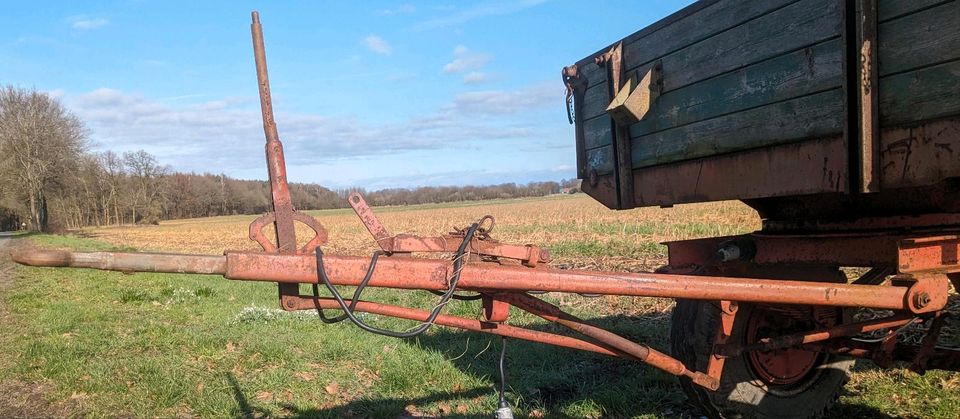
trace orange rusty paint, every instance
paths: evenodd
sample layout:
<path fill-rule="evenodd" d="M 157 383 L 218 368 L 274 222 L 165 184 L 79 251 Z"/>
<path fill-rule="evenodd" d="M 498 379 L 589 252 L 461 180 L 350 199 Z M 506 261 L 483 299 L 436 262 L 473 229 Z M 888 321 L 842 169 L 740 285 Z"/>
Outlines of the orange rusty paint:
<path fill-rule="evenodd" d="M 628 356 L 613 349 L 605 346 L 570 337 L 497 323 L 464 318 L 442 314 L 437 316 L 435 323 L 439 325 L 492 334 L 580 350 L 593 352 L 605 355 L 629 358 Z M 430 313 L 422 310 L 363 301 L 359 301 L 356 306 L 355 311 L 417 321 L 425 321 Z M 312 310 L 318 308 L 336 310 L 341 308 L 337 302 L 331 298 L 317 298 L 301 296 L 296 299 L 295 310 Z M 347 304 L 351 304 L 351 300 L 345 300 Z"/>
<path fill-rule="evenodd" d="M 900 327 L 917 319 L 913 313 L 901 313 L 889 317 L 839 325 L 831 327 L 822 328 L 810 331 L 780 336 L 773 338 L 761 338 L 748 345 L 727 344 L 718 347 L 718 354 L 727 357 L 734 357 L 750 351 L 769 351 L 818 342 L 840 337 L 848 337 L 863 333 L 884 329 Z"/>
<path fill-rule="evenodd" d="M 913 299 L 917 295 L 909 287 L 860 285 L 764 279 L 644 273 L 628 273 L 563 270 L 481 263 L 470 263 L 463 268 L 459 289 L 470 291 L 537 291 L 730 301 L 874 308 L 901 310 L 911 308 L 908 298 Z M 284 283 L 317 283 L 316 261 L 314 255 L 286 255 L 249 252 L 227 252 L 225 266 L 214 256 L 203 256 L 207 261 L 225 269 L 223 275 L 229 279 L 266 281 Z M 381 257 L 369 286 L 406 289 L 443 290 L 448 289 L 449 262 L 440 260 Z M 27 264 L 36 258 L 42 259 L 45 266 L 76 266 L 78 260 L 86 261 L 81 267 L 126 271 L 158 271 L 157 266 L 175 266 L 181 256 L 167 254 L 55 253 L 40 250 L 33 252 L 35 257 L 20 259 Z M 363 278 L 369 265 L 369 258 L 330 255 L 325 258 L 326 269 L 334 285 L 357 286 Z M 943 279 L 931 284 L 930 302 L 923 307 L 924 311 L 941 309 L 946 301 L 940 290 Z"/>
<path fill-rule="evenodd" d="M 523 310 L 538 316 L 544 319 L 561 325 L 610 346 L 652 366 L 676 376 L 684 376 L 689 378 L 695 383 L 715 391 L 719 386 L 719 380 L 702 373 L 688 370 L 680 361 L 645 345 L 636 343 L 616 334 L 590 324 L 574 316 L 564 312 L 554 305 L 526 294 L 514 293 L 510 294 L 501 294 L 497 297 Z"/>
<path fill-rule="evenodd" d="M 491 240 L 472 240 L 468 248 L 468 252 L 476 254 L 518 260 L 533 266 L 539 263 L 548 263 L 550 259 L 549 252 L 537 246 L 529 245 L 522 246 L 518 245 L 506 244 Z M 406 234 L 400 234 L 395 236 L 390 240 L 392 252 L 438 252 L 455 253 L 464 238 L 456 235 L 448 235 L 437 237 L 424 237 Z"/>
<path fill-rule="evenodd" d="M 501 323 L 507 320 L 509 316 L 510 306 L 509 304 L 488 294 L 482 294 L 483 317 L 485 321 Z"/>
<path fill-rule="evenodd" d="M 720 301 L 719 304 L 721 310 L 717 333 L 714 339 L 714 349 L 727 343 L 732 334 L 738 306 L 737 302 L 727 301 Z M 708 359 L 707 370 L 707 375 L 719 381 L 724 367 L 726 358 L 715 353 Z"/>
<path fill-rule="evenodd" d="M 948 273 L 960 272 L 960 236 L 954 235 L 902 239 L 898 244 L 898 272 L 905 273 L 938 272 Z"/>
<path fill-rule="evenodd" d="M 367 230 L 373 237 L 379 247 L 386 252 L 394 252 L 393 237 L 389 232 L 382 224 L 370 208 L 361 194 L 357 192 L 353 192 L 348 196 L 347 200 Z"/>

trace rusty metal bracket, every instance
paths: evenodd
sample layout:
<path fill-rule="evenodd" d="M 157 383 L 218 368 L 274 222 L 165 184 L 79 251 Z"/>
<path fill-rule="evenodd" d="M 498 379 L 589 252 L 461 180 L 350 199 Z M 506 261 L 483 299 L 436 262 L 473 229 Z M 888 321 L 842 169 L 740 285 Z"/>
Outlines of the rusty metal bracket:
<path fill-rule="evenodd" d="M 949 297 L 950 281 L 946 275 L 942 274 L 926 274 L 922 275 L 900 275 L 896 276 L 891 279 L 891 284 L 895 286 L 904 286 L 908 287 L 904 303 L 908 310 L 914 313 L 929 313 L 938 311 L 945 307 Z"/>
<path fill-rule="evenodd" d="M 308 254 L 314 252 L 317 247 L 327 243 L 328 238 L 328 234 L 325 228 L 314 218 L 302 212 L 295 211 L 291 215 L 292 221 L 298 221 L 311 228 L 314 232 L 314 237 L 307 243 L 296 251 L 297 253 L 304 254 Z M 264 234 L 263 230 L 268 226 L 276 223 L 276 214 L 272 212 L 265 214 L 251 222 L 248 235 L 250 239 L 258 243 L 265 252 L 274 253 L 279 253 L 277 246 Z"/>
<path fill-rule="evenodd" d="M 720 300 L 719 305 L 721 310 L 720 319 L 714 341 L 713 350 L 707 364 L 707 375 L 719 382 L 725 364 L 726 356 L 722 355 L 719 349 L 723 347 L 728 341 L 732 334 L 738 308 L 737 302 L 732 301 Z"/>
<path fill-rule="evenodd" d="M 393 252 L 393 237 L 378 219 L 361 194 L 357 192 L 354 192 L 349 195 L 347 200 L 368 231 L 373 237 L 380 248 L 386 252 Z"/>
<path fill-rule="evenodd" d="M 944 236 L 936 236 L 904 239 L 897 242 L 898 262 L 898 270 L 902 273 L 934 273 L 938 272 L 947 273 L 960 272 L 960 236 L 954 235 L 946 235 Z"/>
<path fill-rule="evenodd" d="M 430 252 L 446 253 L 455 252 L 464 239 L 465 228 L 440 237 L 424 237 L 406 234 L 391 235 L 379 220 L 363 198 L 359 193 L 354 192 L 348 197 L 348 201 L 366 228 L 374 238 L 379 247 L 385 252 L 404 254 L 419 252 Z M 489 237 L 495 225 L 495 220 L 491 215 L 486 215 L 479 220 L 480 226 L 477 231 L 477 238 L 470 242 L 468 249 L 471 254 L 491 257 L 517 260 L 529 267 L 535 267 L 541 263 L 548 263 L 550 259 L 549 252 L 535 245 L 519 245 L 503 244 Z"/>
<path fill-rule="evenodd" d="M 629 126 L 642 120 L 650 110 L 660 94 L 662 84 L 661 65 L 658 60 L 646 72 L 642 77 L 635 75 L 630 76 L 627 80 L 619 89 L 615 96 L 606 109 L 607 113 L 621 126 Z"/>
<path fill-rule="evenodd" d="M 619 122 L 616 118 L 611 118 L 611 126 L 613 137 L 615 171 L 617 190 L 617 209 L 627 209 L 635 207 L 634 200 L 634 180 L 632 166 L 632 148 L 629 131 L 629 124 Z M 623 89 L 628 79 L 623 62 L 623 45 L 621 41 L 615 45 L 607 52 L 597 57 L 595 63 L 606 68 L 608 97 L 615 98 Z"/>
<path fill-rule="evenodd" d="M 509 316 L 510 304 L 497 298 L 494 296 L 487 294 L 483 294 L 481 299 L 482 301 L 483 317 L 486 322 L 501 323 L 506 321 Z"/>

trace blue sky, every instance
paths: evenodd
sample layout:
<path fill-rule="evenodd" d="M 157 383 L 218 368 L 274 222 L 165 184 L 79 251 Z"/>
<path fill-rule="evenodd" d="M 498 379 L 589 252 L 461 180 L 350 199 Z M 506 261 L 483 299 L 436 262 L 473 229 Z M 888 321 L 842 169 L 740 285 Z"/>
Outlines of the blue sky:
<path fill-rule="evenodd" d="M 263 137 L 249 30 L 251 10 L 261 11 L 277 122 L 285 148 L 291 181 L 317 182 L 333 188 L 357 186 L 373 189 L 430 185 L 452 185 L 555 180 L 574 177 L 573 129 L 566 121 L 559 69 L 681 8 L 691 1 L 601 1 L 363 2 L 127 1 L 95 2 L 11 2 L 4 5 L 5 22 L 0 27 L 0 82 L 51 92 L 87 124 L 92 151 L 145 149 L 174 170 L 221 173 L 245 179 L 264 179 Z"/>

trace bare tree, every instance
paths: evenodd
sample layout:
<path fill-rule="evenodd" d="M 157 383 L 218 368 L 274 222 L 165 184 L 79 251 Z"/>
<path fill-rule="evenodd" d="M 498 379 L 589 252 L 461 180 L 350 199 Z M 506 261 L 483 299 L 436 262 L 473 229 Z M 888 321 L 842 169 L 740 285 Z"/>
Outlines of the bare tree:
<path fill-rule="evenodd" d="M 169 170 L 165 166 L 161 166 L 154 157 L 145 151 L 140 150 L 135 152 L 127 152 L 123 154 L 123 159 L 129 171 L 133 187 L 130 193 L 132 216 L 132 221 L 135 223 L 142 220 L 150 223 L 154 223 L 159 221 L 163 211 L 162 183 Z M 140 213 L 138 218 L 138 210 Z"/>
<path fill-rule="evenodd" d="M 100 198 L 104 201 L 103 207 L 105 223 L 110 225 L 110 215 L 111 211 L 116 224 L 123 224 L 123 213 L 120 207 L 120 197 L 123 193 L 125 170 L 122 159 L 115 153 L 111 151 L 107 151 L 100 154 L 98 157 L 99 162 L 104 172 L 105 181 L 107 188 L 107 193 Z"/>
<path fill-rule="evenodd" d="M 36 90 L 7 86 L 0 89 L 0 167 L 12 190 L 27 201 L 28 217 L 31 229 L 48 231 L 47 192 L 57 181 L 67 181 L 63 178 L 85 150 L 85 131 L 80 120 L 66 110 L 59 100 Z"/>

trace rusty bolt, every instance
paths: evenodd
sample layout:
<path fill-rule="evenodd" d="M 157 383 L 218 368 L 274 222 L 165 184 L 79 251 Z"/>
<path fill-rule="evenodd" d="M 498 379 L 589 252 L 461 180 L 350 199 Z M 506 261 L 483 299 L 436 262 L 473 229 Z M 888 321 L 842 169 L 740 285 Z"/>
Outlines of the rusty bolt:
<path fill-rule="evenodd" d="M 286 306 L 290 309 L 292 309 L 296 307 L 296 302 L 292 299 L 287 299 L 286 304 Z"/>
<path fill-rule="evenodd" d="M 914 297 L 914 304 L 918 309 L 922 309 L 931 303 L 931 299 L 930 295 L 926 292 L 918 292 Z"/>

